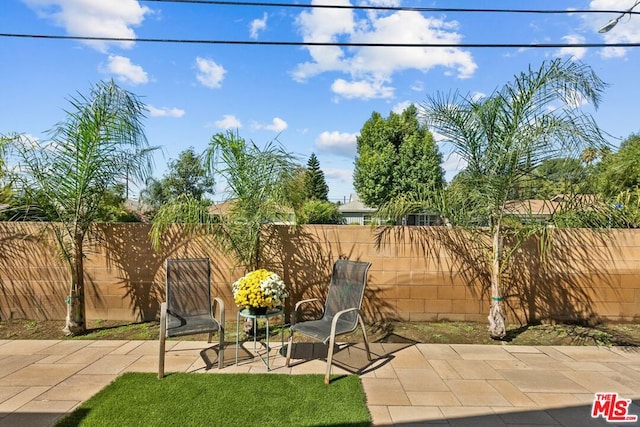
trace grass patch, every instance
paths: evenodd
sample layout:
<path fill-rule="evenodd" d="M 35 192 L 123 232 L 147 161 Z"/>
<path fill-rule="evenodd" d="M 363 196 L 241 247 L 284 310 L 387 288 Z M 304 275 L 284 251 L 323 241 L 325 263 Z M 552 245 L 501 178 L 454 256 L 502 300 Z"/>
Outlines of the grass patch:
<path fill-rule="evenodd" d="M 125 426 L 178 425 L 182 427 L 191 426 L 228 426 L 232 425 L 253 426 L 326 426 L 333 425 L 358 426 L 371 426 L 371 418 L 366 405 L 366 399 L 359 377 L 354 375 L 334 377 L 330 385 L 324 384 L 322 375 L 240 374 L 201 374 L 173 373 L 160 380 L 152 373 L 125 373 L 71 413 L 56 423 L 57 427 L 84 426 Z"/>

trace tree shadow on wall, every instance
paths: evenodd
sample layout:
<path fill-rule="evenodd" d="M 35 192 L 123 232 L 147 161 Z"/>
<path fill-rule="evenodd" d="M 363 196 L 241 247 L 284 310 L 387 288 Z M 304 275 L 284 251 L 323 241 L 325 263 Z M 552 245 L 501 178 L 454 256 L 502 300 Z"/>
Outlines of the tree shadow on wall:
<path fill-rule="evenodd" d="M 196 244 L 192 238 L 185 238 L 179 227 L 170 228 L 163 236 L 161 252 L 155 251 L 149 238 L 150 224 L 132 223 L 100 224 L 99 229 L 107 263 L 107 267 L 115 269 L 121 273 L 117 278 L 120 285 L 126 290 L 122 299 L 131 299 L 131 311 L 138 321 L 152 320 L 157 318 L 159 311 L 160 304 L 165 298 L 165 259 L 173 257 L 207 257 L 200 245 Z M 102 298 L 96 293 L 97 303 Z"/>
<path fill-rule="evenodd" d="M 464 282 L 474 297 L 480 300 L 487 300 L 490 296 L 490 274 L 483 245 L 477 238 L 472 238 L 462 230 L 450 227 L 386 226 L 376 227 L 375 236 L 375 244 L 378 249 L 391 245 L 398 245 L 409 246 L 410 256 L 423 259 L 425 270 L 442 274 L 443 279 L 447 276 L 451 283 Z"/>
<path fill-rule="evenodd" d="M 286 301 L 285 313 L 289 319 L 296 302 L 308 298 L 321 298 L 320 303 L 308 304 L 303 310 L 308 318 L 317 318 L 321 316 L 331 277 L 334 262 L 339 259 L 358 261 L 370 261 L 354 254 L 354 247 L 344 248 L 338 237 L 340 226 L 314 226 L 296 227 L 279 225 L 263 227 L 262 266 L 280 274 L 288 288 L 289 297 Z M 369 284 L 365 290 L 363 312 L 365 321 L 376 324 L 389 320 L 390 307 Z"/>
<path fill-rule="evenodd" d="M 616 276 L 612 274 L 611 269 L 614 265 L 615 240 L 608 230 L 568 229 L 551 229 L 550 240 L 543 242 L 539 236 L 533 236 L 514 253 L 511 265 L 505 283 L 505 296 L 509 298 L 513 314 L 521 324 L 533 324 L 540 321 L 558 321 L 592 325 L 599 323 L 603 320 L 594 303 L 594 293 L 599 293 L 598 300 L 609 299 L 605 294 L 616 295 L 618 302 L 622 300 Z M 543 245 L 551 245 L 543 251 Z"/>
<path fill-rule="evenodd" d="M 0 320 L 25 319 L 47 320 L 64 318 L 66 311 L 65 299 L 68 293 L 69 275 L 68 267 L 58 255 L 58 249 L 52 237 L 41 224 L 29 223 L 0 222 L 0 300 Z M 47 260 L 47 268 L 42 268 L 42 260 Z M 53 262 L 58 259 L 58 263 Z"/>
<path fill-rule="evenodd" d="M 613 262 L 612 241 L 607 233 L 584 230 L 554 230 L 550 240 L 552 244 L 543 255 L 539 238 L 532 237 L 515 251 L 503 275 L 503 294 L 506 306 L 512 317 L 521 326 L 551 320 L 596 322 L 600 320 L 594 306 L 593 293 L 588 291 L 596 280 L 602 288 L 615 289 L 616 282 L 607 271 L 607 266 Z M 488 311 L 491 285 L 490 264 L 491 238 L 482 230 L 472 231 L 454 227 L 412 227 L 387 226 L 376 229 L 376 245 L 381 246 L 402 243 L 409 244 L 414 254 L 425 258 L 425 267 L 434 262 L 440 271 L 447 272 L 452 283 L 464 282 L 467 287 Z M 583 243 L 586 236 L 589 243 Z"/>

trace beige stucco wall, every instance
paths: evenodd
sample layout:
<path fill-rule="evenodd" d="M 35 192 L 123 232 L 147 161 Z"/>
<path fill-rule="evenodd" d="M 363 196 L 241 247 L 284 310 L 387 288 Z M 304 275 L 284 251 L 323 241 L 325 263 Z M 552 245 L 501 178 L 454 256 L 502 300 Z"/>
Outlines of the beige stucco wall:
<path fill-rule="evenodd" d="M 365 313 L 368 322 L 401 319 L 416 321 L 436 319 L 485 321 L 489 303 L 486 254 L 480 250 L 474 237 L 462 231 L 439 227 L 308 226 L 298 228 L 275 226 L 264 229 L 262 265 L 281 274 L 288 285 L 292 295 L 287 305 L 303 297 L 323 295 L 333 262 L 339 258 L 366 260 L 372 263 L 365 300 Z M 640 230 L 613 230 L 603 233 L 586 230 L 553 230 L 553 252 L 547 251 L 547 263 L 540 263 L 539 242 L 531 242 L 516 253 L 504 287 L 510 322 L 523 323 L 534 320 L 570 320 L 604 318 L 619 320 L 638 320 L 640 316 Z M 177 227 L 165 236 L 162 252 L 153 251 L 148 238 L 148 224 L 112 224 L 100 226 L 97 240 L 90 245 L 86 261 L 87 315 L 89 319 L 146 320 L 156 318 L 164 292 L 164 262 L 166 258 L 209 257 L 212 261 L 212 290 L 225 299 L 228 316 L 235 316 L 235 308 L 231 296 L 230 284 L 245 271 L 235 267 L 232 260 L 220 252 L 207 236 L 185 239 Z M 50 237 L 39 224 L 0 223 L 0 318 L 63 319 L 69 275 Z"/>

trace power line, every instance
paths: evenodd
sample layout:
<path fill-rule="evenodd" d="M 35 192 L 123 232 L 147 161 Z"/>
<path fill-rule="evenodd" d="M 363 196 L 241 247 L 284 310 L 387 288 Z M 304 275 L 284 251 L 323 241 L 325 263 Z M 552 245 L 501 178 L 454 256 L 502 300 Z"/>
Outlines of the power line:
<path fill-rule="evenodd" d="M 301 8 L 353 9 L 393 11 L 441 12 L 462 13 L 511 13 L 544 14 L 605 13 L 621 13 L 640 14 L 640 12 L 630 12 L 622 10 L 566 9 L 498 9 L 476 8 L 449 8 L 427 7 L 395 6 L 361 5 L 341 5 L 286 3 L 237 1 L 229 0 L 140 0 L 145 2 L 199 4 L 206 5 L 247 6 L 272 7 Z"/>
<path fill-rule="evenodd" d="M 187 44 L 243 45 L 300 46 L 327 46 L 350 47 L 423 48 L 594 48 L 617 47 L 640 47 L 640 43 L 368 43 L 346 42 L 323 42 L 301 41 L 269 41 L 247 40 L 227 40 L 193 39 L 153 38 L 131 38 L 63 35 L 0 33 L 0 37 L 61 40 L 124 42 L 166 43 Z"/>

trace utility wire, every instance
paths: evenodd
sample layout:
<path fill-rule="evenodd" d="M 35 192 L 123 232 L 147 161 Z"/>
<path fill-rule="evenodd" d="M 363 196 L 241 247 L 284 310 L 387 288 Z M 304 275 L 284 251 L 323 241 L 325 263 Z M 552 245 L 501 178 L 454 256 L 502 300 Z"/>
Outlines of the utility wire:
<path fill-rule="evenodd" d="M 623 10 L 563 9 L 502 9 L 470 8 L 449 8 L 427 7 L 395 6 L 361 5 L 341 5 L 286 3 L 237 1 L 229 0 L 139 0 L 146 2 L 169 3 L 178 3 L 212 5 L 247 6 L 274 7 L 301 8 L 353 9 L 395 11 L 441 12 L 470 13 L 516 13 L 539 14 L 559 14 L 588 13 L 621 13 L 640 14 L 640 12 L 635 12 Z"/>
<path fill-rule="evenodd" d="M 285 46 L 327 46 L 350 47 L 381 47 L 396 48 L 400 47 L 415 48 L 585 48 L 626 47 L 640 47 L 640 43 L 372 43 L 336 42 L 288 41 L 229 40 L 193 39 L 151 38 L 136 38 L 104 37 L 61 35 L 29 34 L 7 33 L 0 33 L 0 37 L 15 38 L 46 39 L 91 41 L 126 42 L 170 43 L 195 44 L 236 45 L 262 45 Z"/>

